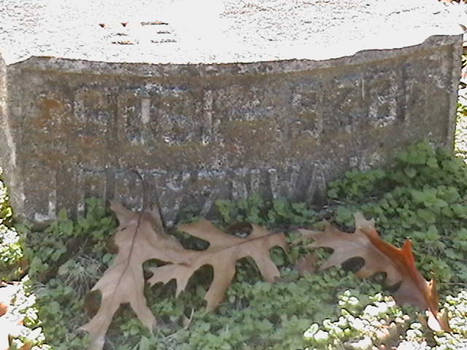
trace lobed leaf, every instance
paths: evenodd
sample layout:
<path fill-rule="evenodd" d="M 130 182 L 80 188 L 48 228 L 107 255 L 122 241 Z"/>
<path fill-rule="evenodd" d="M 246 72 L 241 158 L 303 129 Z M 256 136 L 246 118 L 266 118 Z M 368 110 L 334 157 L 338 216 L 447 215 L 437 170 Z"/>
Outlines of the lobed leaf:
<path fill-rule="evenodd" d="M 97 312 L 91 320 L 81 328 L 89 333 L 91 342 L 88 350 L 101 350 L 104 346 L 106 333 L 118 308 L 124 303 L 129 303 L 139 319 L 151 332 L 156 323 L 156 319 L 147 305 L 144 295 L 144 287 L 143 262 L 156 258 L 169 264 L 152 269 L 153 275 L 149 281 L 152 286 L 159 282 L 166 283 L 173 279 L 177 280 L 177 295 L 185 288 L 191 276 L 203 265 L 212 265 L 214 272 L 213 280 L 205 297 L 208 312 L 215 309 L 223 299 L 228 288 L 235 274 L 235 267 L 237 260 L 249 256 L 255 261 L 265 281 L 273 282 L 279 275 L 279 271 L 269 256 L 269 249 L 276 246 L 286 249 L 285 235 L 281 234 L 272 234 L 260 226 L 253 225 L 252 233 L 244 239 L 223 233 L 208 221 L 204 220 L 188 225 L 182 225 L 180 229 L 194 236 L 207 241 L 210 245 L 206 250 L 200 251 L 185 249 L 174 237 L 167 235 L 164 231 L 157 211 L 134 213 L 116 203 L 112 203 L 111 208 L 117 216 L 120 224 L 114 241 L 118 249 L 118 253 L 114 261 L 91 291 L 100 291 L 102 295 L 102 302 Z"/>
<path fill-rule="evenodd" d="M 438 297 L 435 280 L 427 282 L 416 268 L 410 239 L 406 241 L 402 248 L 398 248 L 381 239 L 375 228 L 373 220 L 369 221 L 365 219 L 361 213 L 355 213 L 355 233 L 342 232 L 335 227 L 328 224 L 324 232 L 317 232 L 306 230 L 299 230 L 303 235 L 314 240 L 310 247 L 314 248 L 323 247 L 332 248 L 333 252 L 326 262 L 320 268 L 321 270 L 341 264 L 351 258 L 360 257 L 364 259 L 366 263 L 355 273 L 362 278 L 369 277 L 379 272 L 386 272 L 386 281 L 389 286 L 399 286 L 394 293 L 395 300 L 400 304 L 408 304 L 416 306 L 423 310 L 427 310 L 429 317 L 429 324 L 432 329 L 450 331 L 446 317 L 439 316 L 438 307 Z"/>
<path fill-rule="evenodd" d="M 184 254 L 188 257 L 188 264 L 173 263 L 152 269 L 153 275 L 148 282 L 153 285 L 159 282 L 166 283 L 173 279 L 177 281 L 177 295 L 185 289 L 191 275 L 204 265 L 212 265 L 214 274 L 212 283 L 205 297 L 208 311 L 214 310 L 223 299 L 228 288 L 235 274 L 235 267 L 237 260 L 246 257 L 251 257 L 256 263 L 264 279 L 269 282 L 273 282 L 280 274 L 278 269 L 271 259 L 268 251 L 276 246 L 286 249 L 285 235 L 281 234 L 272 234 L 260 226 L 252 225 L 253 230 L 250 235 L 245 238 L 241 238 L 224 233 L 207 220 L 201 220 L 195 223 L 179 226 L 180 230 L 210 243 L 209 247 L 202 251 L 186 250 Z"/>
<path fill-rule="evenodd" d="M 157 211 L 137 213 L 129 211 L 119 204 L 113 202 L 110 207 L 115 213 L 119 221 L 115 242 L 119 250 L 114 262 L 107 270 L 91 291 L 100 291 L 102 295 L 102 302 L 97 312 L 91 320 L 81 328 L 89 333 L 91 342 L 89 348 L 91 350 L 99 350 L 103 348 L 105 341 L 105 335 L 111 323 L 114 315 L 122 303 L 129 303 L 142 323 L 151 330 L 156 325 L 156 320 L 146 303 L 144 295 L 144 289 L 143 262 L 153 258 L 183 262 L 183 256 L 178 252 L 184 248 L 176 241 L 162 231 L 162 227 Z"/>

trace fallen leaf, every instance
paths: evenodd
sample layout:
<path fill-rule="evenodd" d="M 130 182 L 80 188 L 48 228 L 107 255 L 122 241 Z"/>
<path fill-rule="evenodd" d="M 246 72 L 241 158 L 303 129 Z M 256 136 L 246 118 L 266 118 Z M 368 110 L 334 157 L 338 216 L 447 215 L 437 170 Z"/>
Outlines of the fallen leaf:
<path fill-rule="evenodd" d="M 19 350 L 28 350 L 32 349 L 33 345 L 33 343 L 29 341 L 25 341 L 25 343 L 21 346 Z"/>
<path fill-rule="evenodd" d="M 179 251 L 184 249 L 179 242 L 164 233 L 157 210 L 138 213 L 132 212 L 117 203 L 112 203 L 111 208 L 117 216 L 119 224 L 115 238 L 115 243 L 119 250 L 112 265 L 107 269 L 102 277 L 92 289 L 91 292 L 99 290 L 102 295 L 102 301 L 97 312 L 91 320 L 81 328 L 89 333 L 90 341 L 89 349 L 98 350 L 103 348 L 105 341 L 105 335 L 112 321 L 113 316 L 121 304 L 129 303 L 137 316 L 146 327 L 152 330 L 156 323 L 156 319 L 148 307 L 143 293 L 145 284 L 142 265 L 145 261 L 155 258 L 183 263 L 183 256 Z"/>
<path fill-rule="evenodd" d="M 145 326 L 152 331 L 156 323 L 156 319 L 148 307 L 143 293 L 145 284 L 143 268 L 143 263 L 148 260 L 155 259 L 169 264 L 152 269 L 153 276 L 148 280 L 152 284 L 160 282 L 166 283 L 174 278 L 177 282 L 177 295 L 184 290 L 192 274 L 204 265 L 213 265 L 214 278 L 205 298 L 207 302 L 207 310 L 213 310 L 222 300 L 235 272 L 236 261 L 247 256 L 253 258 L 265 280 L 272 282 L 279 276 L 279 271 L 269 256 L 269 249 L 276 246 L 286 248 L 285 238 L 284 234 L 272 234 L 262 227 L 252 225 L 253 229 L 249 237 L 241 238 L 222 232 L 205 219 L 191 225 L 182 225 L 180 229 L 194 236 L 209 242 L 210 246 L 205 250 L 201 251 L 185 249 L 175 238 L 165 233 L 157 210 L 137 213 L 128 210 L 116 203 L 112 203 L 111 208 L 117 216 L 119 224 L 115 238 L 115 244 L 118 248 L 118 252 L 113 263 L 92 289 L 90 293 L 101 292 L 101 301 L 96 313 L 89 322 L 80 328 L 89 333 L 90 341 L 89 350 L 101 350 L 104 346 L 106 333 L 116 312 L 121 304 L 128 303 Z"/>
<path fill-rule="evenodd" d="M 450 331 L 447 319 L 441 318 L 438 311 L 438 295 L 436 291 L 436 284 L 434 280 L 427 282 L 415 266 L 415 261 L 412 251 L 412 244 L 410 240 L 406 241 L 402 248 L 398 248 L 382 240 L 375 228 L 373 220 L 369 221 L 365 219 L 361 213 L 355 213 L 355 224 L 356 228 L 354 233 L 348 233 L 340 231 L 335 227 L 328 224 L 324 232 L 317 232 L 306 230 L 299 230 L 307 238 L 311 238 L 315 241 L 309 246 L 312 248 L 325 247 L 334 249 L 332 254 L 320 268 L 322 270 L 334 266 L 340 265 L 349 259 L 356 257 L 362 257 L 366 262 L 356 273 L 358 277 L 365 278 L 380 272 L 386 273 L 386 283 L 390 286 L 400 285 L 393 294 L 397 303 L 414 305 L 423 310 L 427 310 L 429 314 L 430 327 L 443 330 Z"/>
<path fill-rule="evenodd" d="M 6 314 L 8 310 L 8 305 L 4 303 L 0 302 L 0 317 Z"/>
<path fill-rule="evenodd" d="M 263 227 L 252 225 L 252 231 L 247 237 L 242 238 L 227 234 L 217 228 L 207 220 L 201 220 L 195 223 L 180 226 L 179 229 L 191 235 L 206 241 L 211 245 L 204 251 L 186 250 L 184 253 L 188 261 L 187 265 L 175 262 L 151 269 L 153 276 L 148 280 L 151 285 L 161 282 L 166 283 L 173 279 L 177 282 L 177 295 L 186 288 L 188 281 L 195 271 L 205 265 L 211 265 L 213 269 L 213 281 L 205 296 L 208 311 L 215 309 L 223 299 L 235 273 L 235 267 L 237 260 L 250 256 L 255 262 L 264 279 L 269 282 L 273 282 L 280 274 L 278 269 L 271 259 L 268 251 L 276 246 L 286 249 L 285 235 L 281 234 L 270 233 Z"/>

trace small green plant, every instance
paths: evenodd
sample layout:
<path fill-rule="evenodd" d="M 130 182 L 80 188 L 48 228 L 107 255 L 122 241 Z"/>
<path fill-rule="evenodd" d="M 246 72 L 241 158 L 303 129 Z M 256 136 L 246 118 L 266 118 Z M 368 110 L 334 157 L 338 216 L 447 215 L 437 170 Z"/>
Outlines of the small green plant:
<path fill-rule="evenodd" d="M 229 225 L 241 222 L 246 222 L 276 228 L 286 226 L 304 226 L 309 225 L 316 221 L 316 214 L 307 203 L 297 202 L 291 202 L 285 199 L 264 200 L 260 195 L 255 194 L 247 198 L 235 201 L 223 200 L 216 201 L 216 206 L 220 215 L 222 225 Z"/>
<path fill-rule="evenodd" d="M 455 151 L 457 156 L 462 158 L 465 160 L 467 157 L 467 96 L 463 96 L 461 95 L 458 102 L 456 127 L 455 138 L 456 139 L 455 146 Z M 467 87 L 464 85 L 464 92 Z"/>
<path fill-rule="evenodd" d="M 0 179 L 0 280 L 4 280 L 9 281 L 18 279 L 24 272 L 23 263 L 24 265 L 23 246 L 23 242 L 16 230 L 11 227 L 12 219 L 12 210 L 9 204 L 7 190 L 3 182 Z"/>
<path fill-rule="evenodd" d="M 408 349 L 456 350 L 467 348 L 467 323 L 465 319 L 467 312 L 467 293 L 463 291 L 454 296 L 447 296 L 444 310 L 450 314 L 453 333 L 439 332 L 434 335 L 427 331 L 426 327 L 417 322 L 413 308 L 397 306 L 391 297 L 378 293 L 369 297 L 357 290 L 347 290 L 338 296 L 340 313 L 334 320 L 326 319 L 319 323 L 314 323 L 304 332 L 304 337 L 312 349 L 352 349 L 357 350 L 387 348 L 400 343 L 400 348 Z M 426 347 L 421 347 L 423 343 Z"/>
<path fill-rule="evenodd" d="M 16 231 L 4 225 L 0 225 L 0 280 L 10 281 L 18 279 L 24 272 L 22 264 L 23 262 L 23 243 Z"/>
<path fill-rule="evenodd" d="M 66 278 L 74 284 L 79 281 L 83 282 L 84 273 L 90 279 L 89 283 L 94 283 L 101 267 L 108 265 L 113 255 L 107 252 L 107 248 L 116 227 L 116 220 L 105 207 L 102 202 L 96 199 L 90 199 L 86 201 L 87 207 L 86 215 L 75 222 L 68 218 L 65 210 L 60 211 L 57 221 L 53 222 L 44 232 L 26 232 L 27 246 L 25 250 L 25 256 L 30 261 L 29 272 L 31 279 L 41 282 L 45 282 L 51 278 L 58 276 L 63 276 L 65 271 L 69 272 Z M 99 266 L 92 265 L 99 260 Z M 70 269 L 70 265 L 74 265 L 74 269 Z"/>
<path fill-rule="evenodd" d="M 88 199 L 86 215 L 75 221 L 68 218 L 65 211 L 60 211 L 58 219 L 43 232 L 30 232 L 25 233 L 26 246 L 25 255 L 29 261 L 29 276 L 31 280 L 26 283 L 36 297 L 35 307 L 38 317 L 26 323 L 32 328 L 41 327 L 45 335 L 45 341 L 35 342 L 36 346 L 51 346 L 55 349 L 86 349 L 87 340 L 85 335 L 77 327 L 88 319 L 84 311 L 84 297 L 106 268 L 113 258 L 113 254 L 107 250 L 116 226 L 116 221 L 100 200 Z"/>
<path fill-rule="evenodd" d="M 306 341 L 315 348 L 324 349 L 367 349 L 380 347 L 382 345 L 388 345 L 395 340 L 406 327 L 410 317 L 404 314 L 391 298 L 378 293 L 370 297 L 363 295 L 357 290 L 347 290 L 338 296 L 340 313 L 339 317 L 334 322 L 330 319 L 325 319 L 321 324 L 317 323 L 313 323 L 304 334 Z"/>

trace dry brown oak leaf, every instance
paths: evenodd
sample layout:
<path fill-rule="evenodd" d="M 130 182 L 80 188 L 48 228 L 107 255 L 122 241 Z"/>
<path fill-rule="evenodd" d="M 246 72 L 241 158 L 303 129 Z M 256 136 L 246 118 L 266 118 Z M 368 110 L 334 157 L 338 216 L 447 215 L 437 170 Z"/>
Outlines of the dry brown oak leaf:
<path fill-rule="evenodd" d="M 357 273 L 357 277 L 366 278 L 380 272 L 386 273 L 386 283 L 390 286 L 400 285 L 393 294 L 397 303 L 413 305 L 428 311 L 428 325 L 434 330 L 441 330 L 450 331 L 447 319 L 439 314 L 438 307 L 439 301 L 435 281 L 426 281 L 416 267 L 412 249 L 412 243 L 407 239 L 402 248 L 398 248 L 382 240 L 375 228 L 373 220 L 369 221 L 365 219 L 361 213 L 355 213 L 355 232 L 350 234 L 339 230 L 335 227 L 328 224 L 324 232 L 318 232 L 306 230 L 299 230 L 307 238 L 311 238 L 315 241 L 309 246 L 313 248 L 322 247 L 332 248 L 334 251 L 328 259 L 319 269 L 322 270 L 339 265 L 351 258 L 360 257 L 364 259 L 365 263 Z"/>
<path fill-rule="evenodd" d="M 97 312 L 91 320 L 81 328 L 89 333 L 90 343 L 88 350 L 99 350 L 103 348 L 105 341 L 105 335 L 114 315 L 122 303 L 129 303 L 137 316 L 145 326 L 152 330 L 156 323 L 156 319 L 147 305 L 143 292 L 145 283 L 143 273 L 143 263 L 148 260 L 156 258 L 165 261 L 184 262 L 183 247 L 172 237 L 164 233 L 158 211 L 147 211 L 138 213 L 129 211 L 119 204 L 111 202 L 111 208 L 118 218 L 119 224 L 114 240 L 118 248 L 118 252 L 111 266 L 107 269 L 102 277 L 92 289 L 92 291 L 100 291 L 102 295 L 101 304 Z"/>
<path fill-rule="evenodd" d="M 235 272 L 235 264 L 238 259 L 248 256 L 253 258 L 265 279 L 272 282 L 280 273 L 269 256 L 269 250 L 276 245 L 286 249 L 285 236 L 281 234 L 272 234 L 260 227 L 253 225 L 253 232 L 246 238 L 240 238 L 224 233 L 205 220 L 180 227 L 183 231 L 210 242 L 209 248 L 203 251 L 187 250 L 173 237 L 166 234 L 163 229 L 158 211 L 136 213 L 128 210 L 116 203 L 112 203 L 111 208 L 117 216 L 119 224 L 114 241 L 118 248 L 118 253 L 114 261 L 91 291 L 100 291 L 102 295 L 101 305 L 92 319 L 81 328 L 89 333 L 90 341 L 89 350 L 102 350 L 105 342 L 105 336 L 114 315 L 122 303 L 129 303 L 142 323 L 152 330 L 156 323 L 156 319 L 148 307 L 143 293 L 144 289 L 143 263 L 154 258 L 170 264 L 153 269 L 154 274 L 150 281 L 152 285 L 158 282 L 165 283 L 175 278 L 177 282 L 177 294 L 183 290 L 192 274 L 203 265 L 212 265 L 214 270 L 214 278 L 206 297 L 208 310 L 214 309 L 222 300 Z"/>
<path fill-rule="evenodd" d="M 216 308 L 222 301 L 229 286 L 235 274 L 235 268 L 237 260 L 250 256 L 255 262 L 264 279 L 269 282 L 273 282 L 280 274 L 278 269 L 271 259 L 269 249 L 278 246 L 285 250 L 287 249 L 285 237 L 283 233 L 271 233 L 260 226 L 252 225 L 252 231 L 247 237 L 243 238 L 224 233 L 207 220 L 201 220 L 195 223 L 179 226 L 180 230 L 208 242 L 210 246 L 204 251 L 186 250 L 184 254 L 188 259 L 189 263 L 185 264 L 175 261 L 169 264 L 151 269 L 154 275 L 148 280 L 151 285 L 161 282 L 166 283 L 175 278 L 177 285 L 177 295 L 184 290 L 190 278 L 196 270 L 205 265 L 211 265 L 213 269 L 213 280 L 205 296 L 207 303 L 206 310 L 210 311 Z"/>

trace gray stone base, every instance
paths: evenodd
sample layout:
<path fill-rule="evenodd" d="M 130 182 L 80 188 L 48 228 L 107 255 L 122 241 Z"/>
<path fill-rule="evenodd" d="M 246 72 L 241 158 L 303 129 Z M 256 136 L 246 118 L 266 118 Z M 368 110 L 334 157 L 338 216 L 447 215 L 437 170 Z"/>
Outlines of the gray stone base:
<path fill-rule="evenodd" d="M 133 208 L 141 208 L 144 204 L 159 202 L 165 219 L 170 224 L 176 220 L 180 209 L 190 207 L 204 215 L 211 213 L 215 199 L 243 198 L 253 193 L 260 193 L 267 197 L 286 197 L 296 200 L 313 201 L 322 196 L 328 181 L 353 168 L 365 169 L 381 164 L 399 148 L 426 138 L 437 144 L 452 147 L 453 140 L 462 35 L 432 36 L 418 45 L 396 49 L 362 51 L 351 56 L 320 61 L 298 60 L 218 64 L 143 64 L 109 63 L 41 57 L 35 57 L 11 65 L 0 64 L 1 165 L 10 188 L 12 202 L 17 216 L 40 222 L 52 220 L 59 209 L 66 208 L 75 216 L 84 211 L 84 198 L 92 196 L 118 200 Z M 147 185 L 145 190 L 132 169 L 137 169 Z"/>

